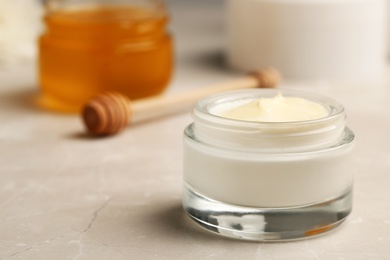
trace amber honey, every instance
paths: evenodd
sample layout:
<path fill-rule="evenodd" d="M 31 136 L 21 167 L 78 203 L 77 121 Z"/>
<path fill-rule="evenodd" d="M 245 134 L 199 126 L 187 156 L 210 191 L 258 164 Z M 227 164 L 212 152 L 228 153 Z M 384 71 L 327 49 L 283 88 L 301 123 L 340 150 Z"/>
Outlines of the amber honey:
<path fill-rule="evenodd" d="M 40 104 L 46 107 L 57 110 L 72 112 L 78 111 L 87 100 L 98 93 L 109 91 L 115 91 L 127 95 L 131 100 L 158 94 L 164 91 L 170 79 L 172 68 L 172 45 L 170 35 L 166 32 L 167 16 L 163 9 L 155 9 L 127 6 L 89 6 L 49 12 L 45 17 L 46 31 L 39 40 L 40 55 L 39 64 L 39 71 L 40 83 L 43 94 Z"/>

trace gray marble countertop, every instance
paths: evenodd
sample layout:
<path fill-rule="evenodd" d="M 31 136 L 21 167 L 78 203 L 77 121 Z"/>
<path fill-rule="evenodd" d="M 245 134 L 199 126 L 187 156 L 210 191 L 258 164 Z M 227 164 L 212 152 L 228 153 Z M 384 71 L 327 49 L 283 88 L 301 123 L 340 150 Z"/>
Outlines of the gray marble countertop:
<path fill-rule="evenodd" d="M 345 105 L 348 116 L 348 126 L 354 130 L 357 140 L 353 212 L 341 228 L 318 238 L 293 242 L 277 243 L 245 242 L 218 237 L 200 229 L 186 217 L 181 207 L 182 163 L 182 130 L 192 121 L 189 112 L 133 126 L 121 134 L 110 138 L 92 139 L 83 134 L 83 127 L 78 116 L 49 113 L 35 108 L 30 101 L 38 92 L 34 66 L 25 65 L 0 71 L 0 259 L 112 259 L 355 259 L 390 259 L 390 81 L 380 83 L 364 82 L 357 84 L 330 84 L 322 81 L 298 86 L 334 97 Z M 220 1 L 210 1 L 207 9 L 198 1 L 186 1 L 186 5 L 172 0 L 173 28 L 177 49 L 177 69 L 168 94 L 232 78 L 237 76 L 223 65 L 223 10 Z"/>

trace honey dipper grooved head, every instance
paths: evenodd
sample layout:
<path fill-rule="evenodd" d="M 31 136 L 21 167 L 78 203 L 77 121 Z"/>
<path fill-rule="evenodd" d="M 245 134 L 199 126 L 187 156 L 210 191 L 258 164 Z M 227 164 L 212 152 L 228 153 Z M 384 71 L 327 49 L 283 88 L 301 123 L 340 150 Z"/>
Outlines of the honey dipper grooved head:
<path fill-rule="evenodd" d="M 257 79 L 259 88 L 271 88 L 275 87 L 279 84 L 281 80 L 281 76 L 279 72 L 275 69 L 270 67 L 268 67 L 260 70 L 249 73 L 249 75 Z"/>
<path fill-rule="evenodd" d="M 116 133 L 121 131 L 129 122 L 130 113 L 129 108 L 129 100 L 124 96 L 118 93 L 108 93 L 99 95 L 90 100 L 84 107 L 82 114 L 83 120 L 86 127 L 90 133 L 98 135 L 108 135 Z"/>

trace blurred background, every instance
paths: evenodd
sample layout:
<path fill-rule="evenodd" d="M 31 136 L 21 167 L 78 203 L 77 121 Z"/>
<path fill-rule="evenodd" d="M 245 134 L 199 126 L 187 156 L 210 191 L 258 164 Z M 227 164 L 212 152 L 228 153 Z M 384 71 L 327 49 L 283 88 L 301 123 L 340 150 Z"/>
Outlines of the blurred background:
<path fill-rule="evenodd" d="M 0 3 L 0 68 L 3 70 L 8 67 L 18 64 L 22 64 L 30 62 L 36 62 L 37 50 L 36 40 L 43 28 L 42 21 L 43 10 L 41 1 L 35 0 L 30 0 L 26 1 L 20 0 L 11 1 L 1 0 Z"/>
<path fill-rule="evenodd" d="M 302 0 L 298 1 L 208 0 L 167 0 L 166 14 L 169 21 L 161 31 L 172 36 L 172 53 L 173 62 L 166 61 L 166 67 L 173 67 L 159 87 L 168 91 L 199 86 L 218 80 L 232 78 L 252 70 L 266 66 L 272 66 L 280 70 L 288 82 L 298 81 L 321 82 L 356 82 L 380 80 L 387 75 L 390 30 L 388 20 L 389 0 L 311 1 Z M 73 5 L 87 2 L 102 3 L 119 2 L 117 1 L 44 1 L 61 6 L 54 10 L 44 10 L 42 0 L 0 0 L 0 69 L 2 73 L 23 69 L 29 70 L 31 74 L 25 73 L 25 77 L 31 76 L 36 83 L 36 91 L 55 99 L 63 97 L 54 90 L 65 88 L 56 84 L 52 79 L 57 77 L 59 82 L 64 82 L 64 78 L 77 78 L 76 75 L 63 73 L 74 67 L 70 62 L 61 60 L 60 55 L 52 54 L 48 63 L 45 55 L 54 50 L 44 47 L 50 45 L 36 40 L 42 35 L 53 38 L 52 42 L 58 41 L 57 33 L 66 27 L 52 28 L 49 33 L 43 17 L 52 15 L 64 8 L 60 3 L 67 2 Z M 129 82 L 136 81 L 138 85 L 147 84 L 132 78 L 128 70 L 120 74 L 118 69 L 105 78 L 101 78 L 103 67 L 91 73 L 91 77 L 96 77 L 95 82 L 102 82 L 117 91 L 123 92 Z M 86 93 L 75 92 L 63 93 L 64 98 L 58 102 L 73 103 L 71 95 L 91 97 L 92 93 L 107 90 L 99 86 Z M 152 1 L 119 1 L 131 5 Z M 131 61 L 141 67 L 132 57 L 123 66 L 129 68 Z M 149 62 L 148 69 L 161 66 Z M 144 96 L 153 95 L 162 91 L 155 92 L 145 93 Z M 63 64 L 59 73 L 53 70 Z M 76 33 L 80 28 L 74 27 L 71 32 Z M 126 82 L 117 79 L 127 77 Z M 69 87 L 77 83 L 69 81 Z M 83 87 L 89 85 L 82 81 Z M 58 47 L 59 54 L 63 50 Z"/>

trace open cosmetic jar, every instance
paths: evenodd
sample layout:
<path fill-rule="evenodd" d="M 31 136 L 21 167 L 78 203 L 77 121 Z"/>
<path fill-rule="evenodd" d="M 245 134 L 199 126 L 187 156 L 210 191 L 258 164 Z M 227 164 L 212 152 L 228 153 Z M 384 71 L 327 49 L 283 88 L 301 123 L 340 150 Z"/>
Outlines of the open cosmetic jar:
<path fill-rule="evenodd" d="M 184 176 L 183 207 L 187 214 L 198 224 L 208 230 L 224 236 L 248 240 L 269 241 L 278 241 L 300 239 L 315 236 L 331 230 L 340 225 L 350 213 L 352 208 L 353 163 L 351 154 L 354 146 L 354 133 L 345 125 L 346 117 L 343 106 L 333 99 L 309 93 L 287 89 L 250 89 L 223 93 L 210 96 L 198 101 L 193 112 L 194 122 L 184 130 Z M 227 111 L 261 98 L 273 98 L 279 93 L 284 97 L 298 97 L 318 104 L 327 110 L 327 115 L 317 119 L 283 122 L 260 122 L 232 119 L 221 116 Z"/>

